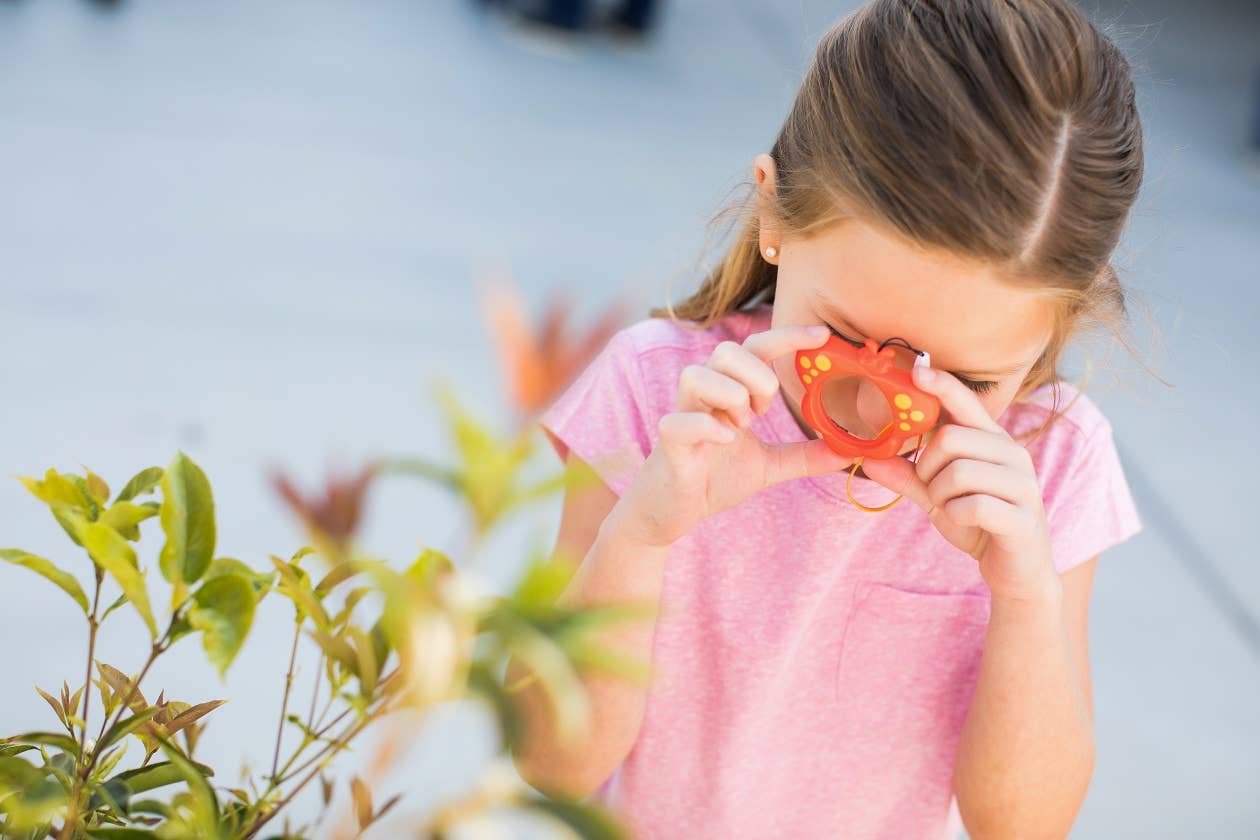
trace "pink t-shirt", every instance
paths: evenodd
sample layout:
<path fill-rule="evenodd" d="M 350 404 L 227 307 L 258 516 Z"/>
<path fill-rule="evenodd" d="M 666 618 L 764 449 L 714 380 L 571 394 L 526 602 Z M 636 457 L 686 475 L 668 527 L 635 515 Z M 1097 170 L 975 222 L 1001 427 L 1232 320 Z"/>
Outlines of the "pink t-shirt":
<path fill-rule="evenodd" d="M 641 840 L 683 838 L 954 838 L 961 827 L 951 781 L 956 746 L 974 691 L 989 613 L 989 594 L 974 560 L 945 541 L 909 498 L 882 514 L 863 513 L 846 500 L 847 471 L 780 483 L 703 522 L 669 549 L 652 652 L 653 678 L 639 737 L 624 761 L 593 796 L 619 814 Z M 675 409 L 678 375 L 687 364 L 704 363 L 717 343 L 770 328 L 770 305 L 727 316 L 703 332 L 662 319 L 644 320 L 620 331 L 541 419 L 562 459 L 570 449 L 592 466 L 619 496 L 657 442 L 657 419 Z M 1139 532 L 1141 525 L 1115 450 L 1109 422 L 1083 394 L 1067 413 L 1029 445 L 1043 491 L 1056 569 L 1065 571 Z M 1046 419 L 1053 397 L 1049 385 L 1009 408 L 998 421 L 1013 435 L 1035 428 Z M 767 443 L 807 440 L 781 397 L 751 427 Z M 868 505 L 883 504 L 893 495 L 870 479 L 854 478 L 854 496 Z M 1078 392 L 1063 383 L 1060 408 Z"/>

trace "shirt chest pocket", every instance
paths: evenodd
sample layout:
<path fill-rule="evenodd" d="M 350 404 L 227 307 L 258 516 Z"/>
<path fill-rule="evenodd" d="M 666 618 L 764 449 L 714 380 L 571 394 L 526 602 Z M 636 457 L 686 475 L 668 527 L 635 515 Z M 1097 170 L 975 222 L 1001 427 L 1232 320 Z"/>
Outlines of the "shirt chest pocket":
<path fill-rule="evenodd" d="M 953 757 L 974 689 L 989 615 L 989 598 L 983 594 L 915 592 L 877 581 L 863 581 L 854 592 L 854 605 L 843 635 L 835 677 L 834 715 L 849 755 L 858 760 L 847 766 L 841 786 L 855 808 L 872 819 L 867 836 L 885 836 L 879 821 L 895 814 L 899 826 L 921 822 L 925 829 L 944 819 L 952 793 Z"/>
<path fill-rule="evenodd" d="M 852 713 L 845 716 L 875 726 L 890 736 L 908 736 L 949 727 L 949 722 L 969 705 L 989 615 L 989 600 L 985 595 L 965 593 L 928 593 L 912 591 L 876 581 L 864 581 L 857 586 L 853 607 L 841 643 L 835 682 L 835 699 Z"/>

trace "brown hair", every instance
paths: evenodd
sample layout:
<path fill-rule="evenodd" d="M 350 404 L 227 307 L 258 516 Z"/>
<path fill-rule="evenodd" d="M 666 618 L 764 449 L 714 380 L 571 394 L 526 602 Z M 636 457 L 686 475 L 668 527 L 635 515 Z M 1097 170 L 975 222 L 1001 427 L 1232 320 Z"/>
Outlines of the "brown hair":
<path fill-rule="evenodd" d="M 1069 0 L 874 0 L 826 32 L 770 153 L 777 168 L 777 187 L 768 207 L 784 235 L 806 238 L 845 217 L 861 217 L 920 243 L 996 263 L 1013 283 L 1039 290 L 1056 304 L 1056 327 L 1051 342 L 1022 384 L 1017 400 L 1043 384 L 1060 382 L 1056 367 L 1067 342 L 1087 321 L 1110 328 L 1125 345 L 1126 295 L 1110 262 L 1143 174 L 1142 134 L 1128 61 Z M 753 302 L 772 301 L 778 268 L 760 257 L 755 184 L 746 200 L 719 213 L 714 222 L 734 212 L 744 220 L 739 235 L 696 292 L 677 305 L 654 309 L 651 314 L 695 321 L 704 326 Z"/>

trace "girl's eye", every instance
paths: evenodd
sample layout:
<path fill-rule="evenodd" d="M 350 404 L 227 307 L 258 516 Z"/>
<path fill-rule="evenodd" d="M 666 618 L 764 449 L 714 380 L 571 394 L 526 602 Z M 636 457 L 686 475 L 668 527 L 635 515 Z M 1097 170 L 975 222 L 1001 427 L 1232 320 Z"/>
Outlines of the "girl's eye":
<path fill-rule="evenodd" d="M 854 346 L 860 348 L 864 346 L 864 343 L 851 338 L 841 333 L 832 326 L 828 325 L 829 328 L 834 335 Z"/>
<path fill-rule="evenodd" d="M 998 384 L 992 381 L 973 381 L 960 378 L 960 381 L 975 393 L 982 395 L 991 392 Z"/>
<path fill-rule="evenodd" d="M 973 381 L 958 377 L 961 382 L 974 392 L 980 395 L 987 394 L 996 388 L 998 383 L 991 381 Z M 841 333 L 832 326 L 828 325 L 832 333 L 843 340 L 859 348 L 864 346 L 863 342 L 858 341 L 847 336 Z"/>

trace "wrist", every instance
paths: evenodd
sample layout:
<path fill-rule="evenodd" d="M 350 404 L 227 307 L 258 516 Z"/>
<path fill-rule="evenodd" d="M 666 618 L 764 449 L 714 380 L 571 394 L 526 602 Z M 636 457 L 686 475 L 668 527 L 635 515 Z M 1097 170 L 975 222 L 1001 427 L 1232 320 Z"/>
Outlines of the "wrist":
<path fill-rule="evenodd" d="M 991 589 L 991 609 L 1022 610 L 1032 610 L 1061 609 L 1064 597 L 1062 582 L 1056 573 L 1050 573 L 1044 580 L 1010 591 L 996 591 Z"/>
<path fill-rule="evenodd" d="M 644 515 L 627 497 L 623 496 L 613 507 L 599 528 L 598 540 L 615 542 L 624 548 L 645 551 L 664 551 L 678 538 L 668 538 L 660 535 L 648 516 Z"/>

